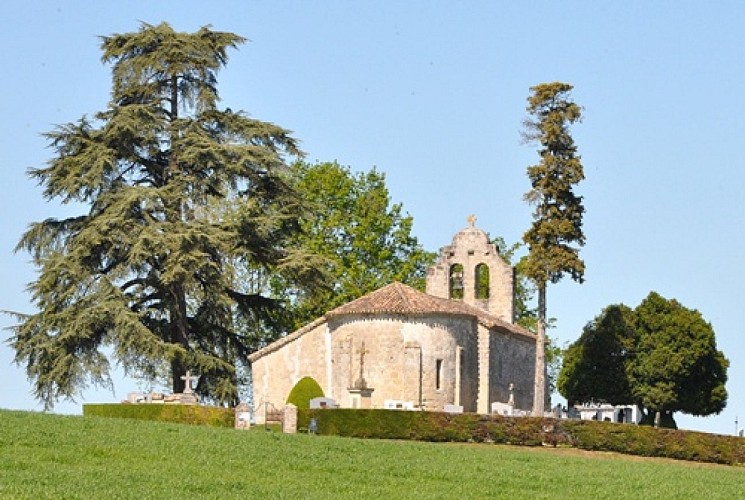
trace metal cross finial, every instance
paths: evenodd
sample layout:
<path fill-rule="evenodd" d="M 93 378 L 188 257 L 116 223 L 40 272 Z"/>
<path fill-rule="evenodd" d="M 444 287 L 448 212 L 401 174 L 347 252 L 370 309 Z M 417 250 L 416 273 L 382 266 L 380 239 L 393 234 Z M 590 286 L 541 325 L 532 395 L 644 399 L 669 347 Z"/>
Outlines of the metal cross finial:
<path fill-rule="evenodd" d="M 189 394 L 193 392 L 191 385 L 191 381 L 195 381 L 199 378 L 195 376 L 192 376 L 190 371 L 188 370 L 187 370 L 185 375 L 180 377 L 181 379 L 185 381 L 184 395 L 185 394 Z"/>
<path fill-rule="evenodd" d="M 470 227 L 474 227 L 476 219 L 475 215 L 471 214 L 467 219 Z"/>

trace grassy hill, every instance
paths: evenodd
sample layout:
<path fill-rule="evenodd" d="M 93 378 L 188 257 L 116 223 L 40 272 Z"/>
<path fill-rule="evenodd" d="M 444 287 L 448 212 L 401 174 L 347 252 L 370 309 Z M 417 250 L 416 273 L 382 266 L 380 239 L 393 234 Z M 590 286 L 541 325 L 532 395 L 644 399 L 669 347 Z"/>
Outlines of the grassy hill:
<path fill-rule="evenodd" d="M 285 435 L 260 429 L 244 432 L 225 429 L 89 417 L 51 415 L 0 410 L 0 498 L 431 498 L 625 498 L 740 498 L 745 487 L 745 468 L 699 464 L 558 449 L 348 439 L 307 435 Z"/>

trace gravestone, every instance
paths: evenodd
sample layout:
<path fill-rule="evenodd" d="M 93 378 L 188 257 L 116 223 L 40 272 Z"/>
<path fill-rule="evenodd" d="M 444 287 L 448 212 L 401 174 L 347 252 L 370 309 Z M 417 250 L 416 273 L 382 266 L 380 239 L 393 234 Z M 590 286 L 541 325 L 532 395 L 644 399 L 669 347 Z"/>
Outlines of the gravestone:
<path fill-rule="evenodd" d="M 491 412 L 497 414 L 504 416 L 515 416 L 515 411 L 513 406 L 509 404 L 500 402 L 493 402 L 491 405 Z"/>
<path fill-rule="evenodd" d="M 317 397 L 310 400 L 309 405 L 310 409 L 327 409 L 338 408 L 339 406 L 333 398 L 321 397 Z"/>
<path fill-rule="evenodd" d="M 444 412 L 449 413 L 457 414 L 459 413 L 463 413 L 463 406 L 459 405 L 446 404 L 445 406 L 444 404 Z"/>
<path fill-rule="evenodd" d="M 401 410 L 415 410 L 414 403 L 410 401 L 394 400 L 389 399 L 384 401 L 383 407 L 386 409 Z"/>
<path fill-rule="evenodd" d="M 198 381 L 198 376 L 192 376 L 190 371 L 188 369 L 183 377 L 182 375 L 180 378 L 185 381 L 185 385 L 183 393 L 178 394 L 174 394 L 176 402 L 183 404 L 198 404 L 198 397 L 193 391 L 192 385 L 192 381 Z"/>
<path fill-rule="evenodd" d="M 250 408 L 247 403 L 242 403 L 235 407 L 235 429 L 245 430 L 250 428 Z"/>

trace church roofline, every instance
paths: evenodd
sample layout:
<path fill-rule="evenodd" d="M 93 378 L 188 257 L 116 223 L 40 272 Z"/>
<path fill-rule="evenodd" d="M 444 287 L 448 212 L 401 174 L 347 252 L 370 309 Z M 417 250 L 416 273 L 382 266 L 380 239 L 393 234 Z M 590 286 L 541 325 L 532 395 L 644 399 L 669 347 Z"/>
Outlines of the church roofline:
<path fill-rule="evenodd" d="M 285 345 L 290 343 L 310 331 L 323 324 L 327 321 L 327 317 L 323 316 L 318 318 L 310 323 L 279 339 L 256 351 L 248 356 L 249 362 L 253 362 L 268 354 L 276 351 Z"/>
<path fill-rule="evenodd" d="M 332 318 L 361 315 L 366 316 L 388 314 L 407 316 L 424 316 L 436 314 L 444 314 L 470 317 L 476 319 L 478 323 L 489 329 L 497 328 L 513 335 L 527 339 L 535 340 L 535 335 L 522 327 L 502 320 L 482 309 L 464 303 L 460 301 L 438 297 L 420 292 L 413 288 L 399 282 L 394 282 L 368 294 L 334 309 L 309 324 L 253 353 L 248 358 L 251 363 L 291 342 Z"/>

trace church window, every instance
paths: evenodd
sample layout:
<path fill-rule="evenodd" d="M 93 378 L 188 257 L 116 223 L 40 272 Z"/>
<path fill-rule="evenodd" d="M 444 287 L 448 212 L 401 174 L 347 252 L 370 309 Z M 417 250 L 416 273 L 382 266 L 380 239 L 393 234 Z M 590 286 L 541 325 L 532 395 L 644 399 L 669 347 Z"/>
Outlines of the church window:
<path fill-rule="evenodd" d="M 449 298 L 454 299 L 463 299 L 463 264 L 455 264 L 450 267 L 449 284 Z"/>
<path fill-rule="evenodd" d="M 436 389 L 439 390 L 441 389 L 442 379 L 442 372 L 443 360 L 441 359 L 437 359 L 436 362 Z"/>
<path fill-rule="evenodd" d="M 475 271 L 475 295 L 476 299 L 485 300 L 489 298 L 490 287 L 489 274 L 489 269 L 487 265 L 482 263 L 476 266 Z"/>

